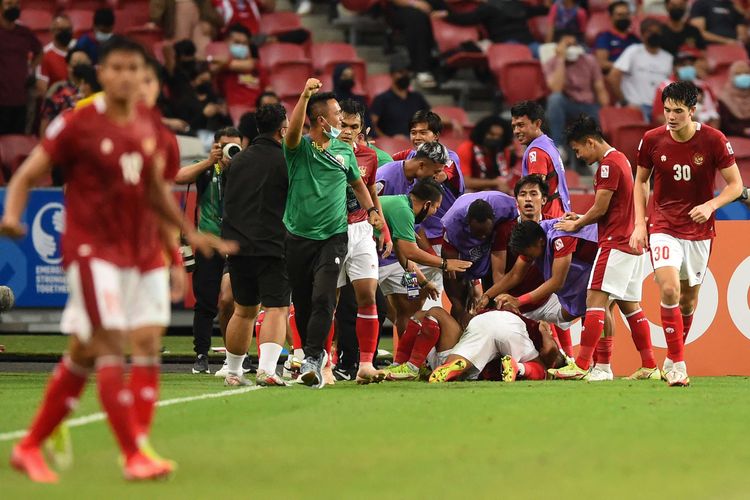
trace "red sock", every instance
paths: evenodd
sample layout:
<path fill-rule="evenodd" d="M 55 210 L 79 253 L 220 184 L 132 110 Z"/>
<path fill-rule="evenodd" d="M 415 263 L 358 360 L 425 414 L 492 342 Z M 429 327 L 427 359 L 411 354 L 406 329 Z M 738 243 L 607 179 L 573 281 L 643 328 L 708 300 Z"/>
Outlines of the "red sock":
<path fill-rule="evenodd" d="M 379 333 L 379 324 L 377 310 L 377 306 L 373 304 L 374 305 L 358 307 L 356 323 L 356 334 L 359 346 L 359 359 L 360 363 L 371 363 L 374 359 Z"/>
<path fill-rule="evenodd" d="M 682 318 L 678 304 L 671 306 L 666 306 L 662 303 L 661 308 L 661 314 L 662 324 L 666 339 L 668 351 L 668 358 L 676 363 L 684 361 L 684 350 L 683 327 Z"/>
<path fill-rule="evenodd" d="M 136 426 L 136 431 L 138 435 L 148 436 L 153 418 L 156 403 L 158 399 L 159 389 L 159 375 L 160 369 L 158 356 L 154 358 L 142 357 L 144 358 L 134 357 L 132 361 L 129 388 L 133 396 L 133 408 Z"/>
<path fill-rule="evenodd" d="M 573 357 L 573 346 L 571 336 L 570 329 L 560 329 L 557 325 L 553 325 L 554 329 L 556 332 L 560 347 L 566 355 Z"/>
<path fill-rule="evenodd" d="M 541 363 L 534 361 L 535 362 L 518 363 L 524 366 L 524 375 L 522 375 L 523 379 L 530 380 L 544 380 L 546 377 L 546 372 L 543 365 Z"/>
<path fill-rule="evenodd" d="M 124 367 L 122 358 L 107 356 L 97 360 L 97 377 L 99 397 L 101 404 L 107 415 L 109 423 L 123 453 L 127 459 L 138 452 L 135 431 L 135 422 L 133 408 L 133 394 L 125 387 L 124 378 Z"/>
<path fill-rule="evenodd" d="M 682 314 L 683 326 L 683 341 L 686 342 L 687 337 L 689 334 L 690 329 L 692 325 L 694 313 L 690 313 L 689 315 Z"/>
<path fill-rule="evenodd" d="M 331 352 L 334 335 L 335 329 L 334 322 L 332 322 L 326 342 L 325 346 L 325 350 L 328 354 L 328 359 L 325 367 L 330 367 L 332 359 Z"/>
<path fill-rule="evenodd" d="M 302 342 L 296 323 L 294 315 L 290 315 L 289 319 L 290 329 L 292 333 L 292 343 L 293 349 L 297 350 L 298 349 L 302 349 Z"/>
<path fill-rule="evenodd" d="M 632 334 L 633 341 L 642 359 L 642 366 L 648 368 L 655 368 L 656 364 L 651 339 L 649 322 L 642 310 L 640 309 L 626 317 Z"/>
<path fill-rule="evenodd" d="M 400 336 L 397 349 L 396 355 L 394 359 L 394 363 L 402 364 L 408 361 L 410 357 L 417 337 L 421 329 L 421 324 L 420 322 L 410 318 L 407 324 L 405 332 Z"/>
<path fill-rule="evenodd" d="M 433 318 L 425 317 L 422 321 L 420 333 L 415 339 L 409 362 L 418 367 L 422 367 L 429 352 L 437 343 L 441 333 L 439 324 Z"/>
<path fill-rule="evenodd" d="M 20 443 L 21 447 L 38 447 L 75 407 L 87 381 L 88 373 L 84 368 L 76 366 L 66 356 L 56 367 L 49 382 L 41 405 L 26 435 Z"/>
<path fill-rule="evenodd" d="M 581 344 L 578 356 L 575 363 L 582 369 L 588 369 L 592 361 L 592 356 L 596 347 L 597 343 L 601 337 L 604 327 L 604 323 L 605 313 L 604 309 L 598 308 L 590 308 L 586 310 L 581 337 Z"/>
<path fill-rule="evenodd" d="M 595 352 L 596 356 L 596 363 L 606 364 L 610 364 L 612 355 L 614 337 L 610 336 L 611 337 L 606 337 L 600 338 L 597 344 Z"/>
<path fill-rule="evenodd" d="M 258 315 L 255 322 L 254 329 L 254 333 L 256 341 L 256 346 L 258 358 L 260 359 L 260 333 L 265 315 L 265 311 L 261 311 Z"/>

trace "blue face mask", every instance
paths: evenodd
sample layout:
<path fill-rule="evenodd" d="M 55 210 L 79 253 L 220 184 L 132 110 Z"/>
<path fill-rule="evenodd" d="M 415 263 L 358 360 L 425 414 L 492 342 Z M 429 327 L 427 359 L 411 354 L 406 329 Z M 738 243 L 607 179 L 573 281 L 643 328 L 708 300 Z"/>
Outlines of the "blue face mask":
<path fill-rule="evenodd" d="M 229 49 L 231 56 L 235 59 L 245 59 L 249 57 L 249 46 L 242 44 L 230 44 Z"/>
<path fill-rule="evenodd" d="M 694 81 L 697 77 L 697 72 L 695 66 L 685 66 L 678 68 L 677 73 L 678 79 L 682 81 Z"/>
<path fill-rule="evenodd" d="M 341 132 L 341 130 L 332 126 L 330 126 L 330 131 L 324 130 L 325 135 L 331 139 L 337 139 Z"/>
<path fill-rule="evenodd" d="M 111 38 L 112 37 L 112 33 L 106 33 L 98 31 L 95 31 L 94 34 L 96 41 L 101 43 L 105 42 Z"/>
<path fill-rule="evenodd" d="M 750 89 L 750 72 L 745 74 L 740 74 L 733 77 L 733 83 L 736 88 L 744 90 Z"/>

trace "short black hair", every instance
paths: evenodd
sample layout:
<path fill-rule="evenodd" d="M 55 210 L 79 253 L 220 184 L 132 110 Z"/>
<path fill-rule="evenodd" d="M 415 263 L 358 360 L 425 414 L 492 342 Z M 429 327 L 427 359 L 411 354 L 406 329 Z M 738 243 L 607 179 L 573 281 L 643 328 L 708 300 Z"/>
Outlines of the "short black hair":
<path fill-rule="evenodd" d="M 227 34 L 235 32 L 243 34 L 247 36 L 249 41 L 252 37 L 250 31 L 243 25 L 239 23 L 235 23 L 230 25 L 227 29 Z"/>
<path fill-rule="evenodd" d="M 98 81 L 96 70 L 94 66 L 87 64 L 80 64 L 73 67 L 73 78 L 78 81 L 88 84 L 92 88 L 92 92 L 100 92 L 101 87 Z"/>
<path fill-rule="evenodd" d="M 427 159 L 437 164 L 445 165 L 448 162 L 449 156 L 447 148 L 436 140 L 435 142 L 427 142 L 423 143 L 417 148 L 414 159 Z"/>
<path fill-rule="evenodd" d="M 269 104 L 261 106 L 256 113 L 256 120 L 258 132 L 261 134 L 272 134 L 279 130 L 286 119 L 286 111 L 283 105 L 279 103 L 274 104 Z"/>
<path fill-rule="evenodd" d="M 410 192 L 412 194 L 417 198 L 424 201 L 429 201 L 435 203 L 441 199 L 443 193 L 440 184 L 431 178 L 426 178 L 418 181 Z"/>
<path fill-rule="evenodd" d="M 629 9 L 630 8 L 628 2 L 627 2 L 623 0 L 616 0 L 608 5 L 608 9 L 609 15 L 610 17 L 614 15 L 614 11 L 617 7 L 621 6 L 625 6 Z"/>
<path fill-rule="evenodd" d="M 698 89 L 691 81 L 678 81 L 670 84 L 663 90 L 661 99 L 663 104 L 664 104 L 668 98 L 677 103 L 683 104 L 689 108 L 696 106 L 698 99 Z"/>
<path fill-rule="evenodd" d="M 147 54 L 143 47 L 135 41 L 126 37 L 118 35 L 115 35 L 101 45 L 99 53 L 99 62 L 102 63 L 108 58 L 111 53 L 118 52 L 126 52 L 138 54 L 145 60 Z"/>
<path fill-rule="evenodd" d="M 158 60 L 148 54 L 145 59 L 145 67 L 152 70 L 159 81 L 161 85 L 164 81 L 164 67 L 160 64 Z"/>
<path fill-rule="evenodd" d="M 233 137 L 242 138 L 242 135 L 238 129 L 234 127 L 225 127 L 216 131 L 214 135 L 214 142 L 219 142 L 221 137 Z"/>
<path fill-rule="evenodd" d="M 569 28 L 561 28 L 555 30 L 554 35 L 554 41 L 559 42 L 563 37 L 568 36 L 575 38 L 578 42 L 580 36 L 580 32 Z"/>
<path fill-rule="evenodd" d="M 494 126 L 499 126 L 503 129 L 502 146 L 503 149 L 512 142 L 512 129 L 510 123 L 497 115 L 489 115 L 478 121 L 470 133 L 469 138 L 473 144 L 482 144 L 489 130 Z"/>
<path fill-rule="evenodd" d="M 517 224 L 512 231 L 508 245 L 512 252 L 519 254 L 536 243 L 540 240 L 546 240 L 546 234 L 542 228 L 537 222 L 531 221 L 522 221 Z"/>
<path fill-rule="evenodd" d="M 536 174 L 531 174 L 521 178 L 517 181 L 514 187 L 514 197 L 518 197 L 520 191 L 524 186 L 529 185 L 537 185 L 543 197 L 548 197 L 549 193 L 549 186 L 546 182 L 540 175 Z"/>
<path fill-rule="evenodd" d="M 312 123 L 316 118 L 325 114 L 326 113 L 329 100 L 336 100 L 336 95 L 332 92 L 320 92 L 315 94 L 309 99 L 306 111 L 307 116 Z"/>
<path fill-rule="evenodd" d="M 545 117 L 544 113 L 544 109 L 538 102 L 527 100 L 526 101 L 522 101 L 516 104 L 511 107 L 511 116 L 515 118 L 526 116 L 532 121 L 542 120 L 543 122 Z"/>
<path fill-rule="evenodd" d="M 115 23 L 115 18 L 114 11 L 110 8 L 106 7 L 104 8 L 100 8 L 95 11 L 93 18 L 93 26 L 113 27 Z"/>
<path fill-rule="evenodd" d="M 84 50 L 80 48 L 72 48 L 72 49 L 68 51 L 65 57 L 66 63 L 70 66 L 70 62 L 74 53 L 81 52 L 87 55 L 88 58 L 88 53 Z"/>
<path fill-rule="evenodd" d="M 490 220 L 494 220 L 495 215 L 492 206 L 485 200 L 481 199 L 477 199 L 469 205 L 467 217 L 469 221 L 473 220 L 481 223 Z"/>
<path fill-rule="evenodd" d="M 603 142 L 603 134 L 597 122 L 590 116 L 582 114 L 566 128 L 566 139 L 568 143 L 573 142 L 582 143 L 586 138 L 591 138 L 599 142 Z"/>
<path fill-rule="evenodd" d="M 268 96 L 275 97 L 279 102 L 280 100 L 278 96 L 275 92 L 266 90 L 266 91 L 262 92 L 256 99 L 255 104 L 256 109 L 260 107 L 261 105 L 261 101 L 266 97 L 270 97 Z"/>
<path fill-rule="evenodd" d="M 438 136 L 442 131 L 442 121 L 439 115 L 429 110 L 418 110 L 412 117 L 409 123 L 409 131 L 418 123 L 426 123 L 429 130 Z"/>
<path fill-rule="evenodd" d="M 364 107 L 359 101 L 352 99 L 346 99 L 340 102 L 340 106 L 343 114 L 350 115 L 352 116 L 357 115 L 360 119 L 361 125 L 364 125 L 364 116 L 365 112 Z"/>

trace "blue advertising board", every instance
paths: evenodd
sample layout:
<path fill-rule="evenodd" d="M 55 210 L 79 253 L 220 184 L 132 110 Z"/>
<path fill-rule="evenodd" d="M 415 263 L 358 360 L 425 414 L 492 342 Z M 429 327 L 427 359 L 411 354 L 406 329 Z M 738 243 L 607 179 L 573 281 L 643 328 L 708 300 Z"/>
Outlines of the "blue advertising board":
<path fill-rule="evenodd" d="M 15 294 L 16 307 L 40 308 L 47 307 L 64 307 L 67 297 L 67 289 L 64 272 L 62 268 L 61 237 L 64 230 L 65 221 L 62 189 L 56 188 L 31 190 L 28 204 L 22 220 L 28 230 L 26 236 L 18 241 L 0 237 L 0 284 L 9 286 Z M 5 195 L 5 189 L 0 189 L 0 214 L 3 210 Z"/>

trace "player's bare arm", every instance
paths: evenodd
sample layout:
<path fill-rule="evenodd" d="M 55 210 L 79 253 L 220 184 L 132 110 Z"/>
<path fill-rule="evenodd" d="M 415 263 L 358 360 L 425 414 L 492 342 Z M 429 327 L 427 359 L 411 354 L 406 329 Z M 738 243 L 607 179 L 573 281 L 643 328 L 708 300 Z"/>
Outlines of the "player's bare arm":
<path fill-rule="evenodd" d="M 721 192 L 714 198 L 705 203 L 694 207 L 688 214 L 694 222 L 702 224 L 708 221 L 712 214 L 718 209 L 737 199 L 742 193 L 743 188 L 742 179 L 736 163 L 729 167 L 719 171 L 727 184 Z"/>
<path fill-rule="evenodd" d="M 519 285 L 528 272 L 532 264 L 519 257 L 510 272 L 504 275 L 502 279 L 496 283 L 482 295 L 477 306 L 478 309 L 486 308 L 490 300 Z"/>
<path fill-rule="evenodd" d="M 384 259 L 390 256 L 393 250 L 393 243 L 386 223 L 383 217 L 383 228 L 381 229 L 381 233 L 378 239 L 378 251 L 382 251 L 381 256 Z M 377 192 L 376 186 L 374 184 L 367 187 L 369 193 L 375 207 L 378 211 L 382 219 L 383 210 Z"/>
<path fill-rule="evenodd" d="M 289 126 L 284 140 L 287 148 L 294 149 L 299 145 L 302 139 L 302 132 L 305 120 L 307 104 L 310 98 L 322 88 L 322 84 L 317 78 L 308 79 L 297 103 L 294 108 L 291 116 L 289 120 Z"/>
<path fill-rule="evenodd" d="M 446 271 L 463 272 L 471 266 L 472 262 L 455 259 L 442 259 L 442 258 L 424 251 L 419 248 L 416 243 L 402 240 L 396 240 L 395 248 L 400 261 L 404 259 L 423 265 L 442 269 Z"/>
<path fill-rule="evenodd" d="M 175 177 L 175 182 L 181 185 L 194 183 L 201 173 L 215 165 L 221 159 L 223 155 L 220 143 L 213 143 L 208 158 L 192 164 L 182 166 Z"/>
<path fill-rule="evenodd" d="M 555 229 L 570 232 L 575 232 L 586 226 L 596 222 L 608 212 L 610 203 L 614 192 L 609 190 L 599 189 L 596 193 L 593 206 L 582 216 L 572 213 L 566 213 L 561 221 L 554 225 Z"/>
<path fill-rule="evenodd" d="M 631 236 L 629 244 L 632 249 L 639 252 L 648 247 L 648 237 L 646 225 L 646 214 L 649 192 L 649 181 L 652 171 L 644 167 L 638 166 L 634 183 L 634 205 L 635 213 L 634 230 Z"/>
<path fill-rule="evenodd" d="M 555 258 L 552 265 L 551 277 L 541 285 L 532 291 L 519 298 L 505 294 L 497 297 L 496 301 L 499 309 L 508 306 L 513 309 L 517 309 L 528 303 L 535 303 L 544 301 L 563 287 L 569 271 L 572 260 L 572 253 L 564 256 Z"/>
<path fill-rule="evenodd" d="M 52 166 L 52 162 L 49 156 L 42 147 L 37 146 L 14 174 L 7 187 L 4 212 L 0 225 L 0 235 L 16 238 L 23 237 L 27 229 L 21 224 L 20 219 L 28 201 L 29 192 L 37 183 L 44 176 L 50 173 Z"/>
<path fill-rule="evenodd" d="M 507 250 L 502 250 L 500 251 L 492 251 L 490 256 L 491 260 L 491 266 L 493 279 L 493 283 L 497 283 L 501 281 L 505 274 L 506 261 L 507 257 Z"/>

